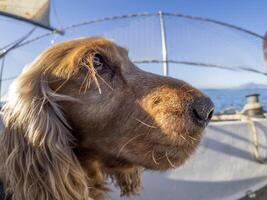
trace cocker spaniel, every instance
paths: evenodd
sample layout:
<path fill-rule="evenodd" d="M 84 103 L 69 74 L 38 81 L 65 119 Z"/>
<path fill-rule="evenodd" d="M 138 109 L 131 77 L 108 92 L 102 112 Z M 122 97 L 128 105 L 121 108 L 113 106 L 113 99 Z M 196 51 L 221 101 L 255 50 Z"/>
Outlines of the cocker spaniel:
<path fill-rule="evenodd" d="M 14 200 L 93 200 L 105 199 L 105 195 L 108 190 L 107 180 L 112 180 L 115 185 L 120 188 L 121 194 L 126 196 L 137 194 L 141 187 L 140 179 L 143 169 L 158 170 L 162 171 L 182 165 L 189 156 L 193 153 L 200 141 L 203 130 L 211 118 L 213 110 L 213 104 L 210 99 L 198 90 L 182 81 L 145 72 L 136 67 L 129 59 L 127 50 L 106 39 L 96 37 L 74 40 L 58 44 L 50 48 L 43 53 L 15 80 L 10 89 L 8 100 L 3 109 L 4 130 L 0 137 L 0 178 L 3 183 L 6 193 Z"/>

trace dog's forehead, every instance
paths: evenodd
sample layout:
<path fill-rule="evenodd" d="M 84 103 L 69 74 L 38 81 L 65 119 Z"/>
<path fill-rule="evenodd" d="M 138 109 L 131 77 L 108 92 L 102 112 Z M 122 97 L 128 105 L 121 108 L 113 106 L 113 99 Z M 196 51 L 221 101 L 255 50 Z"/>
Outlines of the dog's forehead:
<path fill-rule="evenodd" d="M 117 53 L 124 55 L 128 55 L 128 49 L 125 49 L 127 48 L 121 46 L 115 42 L 105 39 L 105 40 L 100 42 L 96 44 L 96 46 L 106 48 L 104 49 L 111 50 L 115 50 L 116 48 L 116 52 L 113 53 L 119 54 Z"/>
<path fill-rule="evenodd" d="M 38 64 L 39 68 L 41 66 L 45 73 L 50 72 L 56 76 L 65 77 L 70 77 L 75 74 L 79 72 L 81 62 L 83 62 L 83 58 L 90 57 L 90 54 L 94 55 L 96 53 L 102 54 L 112 64 L 119 67 L 124 70 L 128 71 L 131 67 L 129 60 L 128 54 L 128 50 L 124 48 L 112 41 L 105 38 L 97 37 L 84 38 L 68 41 L 61 43 L 55 45 L 47 50 L 38 60 L 39 64 L 41 62 L 45 63 L 41 65 Z"/>
<path fill-rule="evenodd" d="M 126 55 L 128 55 L 129 51 L 128 49 L 124 47 L 118 46 L 118 49 Z"/>
<path fill-rule="evenodd" d="M 90 44 L 91 42 L 92 47 L 98 47 L 102 48 L 101 47 L 109 49 L 114 49 L 114 48 L 118 50 L 120 52 L 128 54 L 128 49 L 122 46 L 118 43 L 117 42 L 106 38 L 100 37 L 95 37 L 91 38 L 85 38 L 85 40 L 89 41 Z M 89 46 L 90 48 L 90 45 Z"/>

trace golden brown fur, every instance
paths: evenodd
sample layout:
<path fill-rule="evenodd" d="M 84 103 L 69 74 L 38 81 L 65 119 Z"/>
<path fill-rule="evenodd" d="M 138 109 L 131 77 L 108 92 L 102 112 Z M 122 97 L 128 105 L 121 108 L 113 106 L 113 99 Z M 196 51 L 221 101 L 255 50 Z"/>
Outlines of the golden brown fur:
<path fill-rule="evenodd" d="M 109 177 L 121 189 L 122 195 L 137 194 L 141 187 L 141 174 L 143 169 L 164 170 L 181 165 L 192 154 L 199 142 L 205 124 L 200 124 L 192 117 L 191 106 L 200 98 L 206 97 L 200 92 L 184 82 L 144 72 L 134 66 L 129 59 L 126 50 L 103 38 L 86 38 L 58 44 L 50 48 L 37 58 L 29 68 L 17 78 L 10 90 L 9 98 L 3 110 L 3 118 L 5 129 L 0 139 L 0 153 L 1 179 L 4 183 L 6 192 L 12 195 L 12 200 L 77 200 L 100 199 L 104 198 L 104 192 L 108 190 L 106 182 Z"/>

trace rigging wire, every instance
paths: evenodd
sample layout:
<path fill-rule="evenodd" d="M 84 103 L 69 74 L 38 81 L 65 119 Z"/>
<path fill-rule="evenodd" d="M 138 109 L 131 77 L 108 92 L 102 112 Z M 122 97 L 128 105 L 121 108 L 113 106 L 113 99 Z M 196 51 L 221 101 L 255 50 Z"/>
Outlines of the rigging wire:
<path fill-rule="evenodd" d="M 177 13 L 173 13 L 163 12 L 162 15 L 172 17 L 183 18 L 191 20 L 201 21 L 214 24 L 220 26 L 227 27 L 227 28 L 236 30 L 252 36 L 262 40 L 264 40 L 263 36 L 256 33 L 247 29 L 234 25 L 216 20 L 208 18 L 194 16 Z M 75 24 L 60 29 L 65 32 L 72 29 L 83 26 L 101 22 L 115 20 L 119 20 L 128 18 L 145 17 L 158 16 L 161 14 L 158 12 L 156 13 L 142 13 L 132 14 L 117 16 L 106 17 L 93 20 L 86 21 L 81 23 Z M 254 69 L 250 67 L 236 66 L 234 70 L 233 66 L 227 66 L 208 63 L 186 61 L 168 60 L 167 63 L 180 64 L 189 65 L 193 66 L 208 67 L 217 68 L 234 71 L 238 71 L 238 70 L 251 72 L 261 74 L 267 76 L 267 73 L 262 72 Z M 51 31 L 44 34 L 38 36 L 29 40 L 24 39 L 12 47 L 9 51 L 24 46 L 41 39 L 47 37 L 56 33 L 56 31 Z M 159 60 L 143 60 L 139 61 L 133 61 L 136 63 L 162 63 L 165 61 Z M 0 58 L 1 60 L 1 53 Z"/>
<path fill-rule="evenodd" d="M 194 16 L 181 14 L 179 13 L 171 13 L 163 12 L 162 15 L 188 19 L 192 20 L 203 21 L 214 24 L 230 28 L 230 29 L 234 29 L 245 33 L 258 38 L 264 40 L 263 36 L 256 33 L 247 29 L 234 25 L 216 20 L 215 20 L 208 18 Z M 145 17 L 157 16 L 161 15 L 157 12 L 158 13 L 141 13 L 124 15 L 108 17 L 101 18 L 94 20 L 85 21 L 81 23 L 75 24 L 68 26 L 62 28 L 61 30 L 65 32 L 67 30 L 79 27 L 86 25 L 102 22 L 106 21 L 117 20 L 128 18 Z M 57 32 L 55 31 L 51 31 L 44 34 L 38 36 L 19 45 L 17 48 L 31 43 L 42 38 L 47 37 Z"/>
<path fill-rule="evenodd" d="M 51 5 L 52 9 L 52 10 L 56 19 L 57 23 L 59 24 L 60 30 L 61 30 L 63 26 L 62 25 L 61 21 L 58 15 L 56 7 L 54 0 L 50 1 L 52 2 L 52 7 Z"/>
<path fill-rule="evenodd" d="M 17 48 L 19 44 L 20 44 L 29 37 L 30 37 L 30 36 L 36 29 L 36 27 L 33 27 L 29 32 L 15 42 L 12 43 L 8 45 L 5 45 L 9 48 L 1 48 L 0 53 L 0 59 L 4 57 L 6 55 L 12 50 Z"/>
<path fill-rule="evenodd" d="M 263 40 L 264 40 L 264 38 L 263 36 L 256 33 L 247 29 L 231 24 L 208 18 L 201 17 L 195 16 L 187 15 L 176 13 L 162 13 L 167 16 L 180 17 L 189 19 L 193 20 L 204 21 L 219 25 L 223 26 L 240 31 Z"/>
<path fill-rule="evenodd" d="M 235 67 L 227 67 L 222 65 L 218 65 L 209 63 L 185 61 L 170 60 L 166 61 L 169 63 L 176 64 L 180 64 L 192 66 L 205 67 L 222 69 L 236 72 L 241 71 L 246 71 L 259 74 L 266 76 L 267 76 L 267 73 L 263 72 L 253 69 L 246 67 L 240 66 L 233 68 Z M 134 60 L 131 62 L 138 64 L 144 64 L 157 63 L 161 63 L 165 62 L 161 60 L 156 60 L 152 59 L 154 60 Z M 13 76 L 2 79 L 0 80 L 4 81 L 7 81 L 15 79 L 18 76 Z"/>
<path fill-rule="evenodd" d="M 180 64 L 189 65 L 205 67 L 209 67 L 223 69 L 234 71 L 238 71 L 237 70 L 231 67 L 228 67 L 220 65 L 213 64 L 207 63 L 197 62 L 185 61 L 169 60 L 165 61 L 159 60 L 142 60 L 138 61 L 133 60 L 134 63 L 139 64 L 146 63 L 144 64 L 153 63 L 162 63 L 166 62 L 174 64 Z"/>
<path fill-rule="evenodd" d="M 174 64 L 180 64 L 194 66 L 203 67 L 216 68 L 221 69 L 238 72 L 239 71 L 245 71 L 260 74 L 266 76 L 267 76 L 267 73 L 247 67 L 239 66 L 230 67 L 222 65 L 213 64 L 209 63 L 198 62 L 186 61 L 168 60 L 166 62 Z M 166 61 L 158 60 L 143 60 L 137 61 L 139 60 L 133 60 L 134 63 L 139 64 L 159 63 L 163 63 Z"/>
<path fill-rule="evenodd" d="M 7 49 L 3 48 L 0 51 L 0 61 L 2 58 L 2 62 L 0 70 L 0 101 L 1 103 L 1 99 L 2 95 L 1 94 L 2 90 L 3 72 L 5 64 L 5 58 L 8 53 L 12 50 L 16 48 L 17 46 L 18 45 L 28 38 L 36 29 L 36 27 L 33 27 L 28 33 L 19 39 L 15 42 L 12 43 L 8 45 L 5 46 L 9 47 Z"/>
<path fill-rule="evenodd" d="M 14 45 L 20 43 L 20 42 L 22 39 L 22 38 L 26 37 L 24 36 L 20 38 L 4 46 L 0 49 L 0 53 L 2 51 L 4 51 L 9 48 L 9 47 Z"/>
<path fill-rule="evenodd" d="M 2 78 L 1 81 L 7 81 L 16 79 L 19 75 L 18 73 L 18 75 L 5 78 Z"/>
<path fill-rule="evenodd" d="M 1 103 L 2 91 L 2 81 L 3 73 L 5 62 L 5 55 L 2 59 L 2 61 L 0 71 L 0 101 Z"/>

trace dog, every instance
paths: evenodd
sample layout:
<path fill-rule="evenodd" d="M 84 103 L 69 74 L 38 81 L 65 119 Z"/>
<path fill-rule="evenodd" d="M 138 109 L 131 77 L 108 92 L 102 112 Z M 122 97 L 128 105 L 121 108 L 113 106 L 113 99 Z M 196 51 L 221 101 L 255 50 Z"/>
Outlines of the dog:
<path fill-rule="evenodd" d="M 108 190 L 107 181 L 111 180 L 121 191 L 121 195 L 129 196 L 139 194 L 141 186 L 141 177 L 144 169 L 163 171 L 182 165 L 196 149 L 201 139 L 202 133 L 212 116 L 214 106 L 211 100 L 203 93 L 183 81 L 146 72 L 136 67 L 128 57 L 128 51 L 108 39 L 97 37 L 92 37 L 64 42 L 51 47 L 39 56 L 14 82 L 10 88 L 7 102 L 2 110 L 3 116 L 4 130 L 0 137 L 0 177 L 7 195 L 13 200 L 97 200 L 104 199 Z"/>

